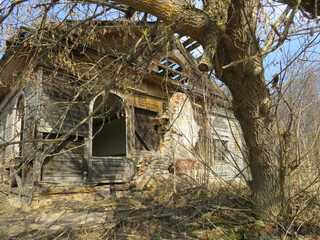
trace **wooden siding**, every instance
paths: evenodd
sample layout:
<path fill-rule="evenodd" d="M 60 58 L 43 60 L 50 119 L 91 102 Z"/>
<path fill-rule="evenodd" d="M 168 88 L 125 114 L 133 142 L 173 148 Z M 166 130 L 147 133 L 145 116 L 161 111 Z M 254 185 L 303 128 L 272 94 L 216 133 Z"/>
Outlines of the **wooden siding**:
<path fill-rule="evenodd" d="M 65 79 L 63 84 L 60 83 L 64 80 L 56 78 L 51 78 L 52 72 L 45 71 L 43 76 L 42 89 L 40 96 L 41 113 L 40 114 L 40 122 L 38 128 L 39 132 L 50 133 L 48 132 L 63 134 L 73 129 L 75 135 L 83 136 L 87 136 L 88 132 L 88 123 L 83 124 L 76 129 L 75 128 L 79 122 L 80 122 L 88 116 L 88 104 L 80 99 L 74 100 L 72 95 L 75 95 L 75 87 L 71 86 L 67 79 Z M 59 85 L 61 89 L 56 89 Z M 65 86 L 65 85 L 69 83 L 69 86 Z"/>
<path fill-rule="evenodd" d="M 41 100 L 41 117 L 39 126 L 38 130 L 41 132 L 48 132 L 64 134 L 74 128 L 74 133 L 80 136 L 86 136 L 88 133 L 88 124 L 86 123 L 82 125 L 76 129 L 77 124 L 88 116 L 88 105 L 82 102 L 69 102 L 64 99 L 58 99 L 50 97 L 44 93 L 42 93 Z"/>
<path fill-rule="evenodd" d="M 163 109 L 163 104 L 161 100 L 157 99 L 144 95 L 138 95 L 134 96 L 134 106 L 138 108 L 147 110 L 159 113 L 162 113 Z"/>
<path fill-rule="evenodd" d="M 88 109 L 87 105 L 80 103 L 65 103 L 67 102 L 59 103 L 59 99 L 51 99 L 44 96 L 42 98 L 43 103 L 50 103 L 48 104 L 43 104 L 41 108 L 41 117 L 39 127 L 39 131 L 44 132 L 49 132 L 63 134 L 73 129 L 74 129 L 74 133 L 78 134 L 80 136 L 86 136 L 88 133 L 88 123 L 82 125 L 78 128 L 76 128 L 77 124 L 83 120 L 88 114 L 87 109 Z M 69 104 L 73 104 L 69 110 Z"/>
<path fill-rule="evenodd" d="M 6 131 L 6 118 L 4 114 L 1 114 L 0 117 L 0 144 L 5 144 L 5 143 L 6 135 L 5 137 Z M 4 169 L 5 161 L 5 148 L 3 147 L 1 148 L 0 149 L 0 181 L 4 181 L 6 178 Z"/>
<path fill-rule="evenodd" d="M 104 183 L 117 183 L 122 182 L 120 183 L 128 182 L 133 179 L 134 171 L 134 165 L 132 159 L 124 157 L 92 157 L 91 160 L 90 172 L 91 174 L 91 182 Z"/>
<path fill-rule="evenodd" d="M 14 137 L 13 138 L 14 124 L 14 114 L 13 105 L 8 109 L 6 123 L 6 128 L 5 139 L 6 143 L 9 143 L 13 141 Z M 5 163 L 8 164 L 9 164 L 10 158 L 11 160 L 14 156 L 14 154 L 13 149 L 14 151 L 13 145 L 8 145 L 5 149 Z"/>
<path fill-rule="evenodd" d="M 82 182 L 83 180 L 85 170 L 87 169 L 83 161 L 83 146 L 80 145 L 84 142 L 79 139 L 75 141 L 70 138 L 57 150 L 50 156 L 45 159 L 42 169 L 42 181 L 47 182 Z"/>

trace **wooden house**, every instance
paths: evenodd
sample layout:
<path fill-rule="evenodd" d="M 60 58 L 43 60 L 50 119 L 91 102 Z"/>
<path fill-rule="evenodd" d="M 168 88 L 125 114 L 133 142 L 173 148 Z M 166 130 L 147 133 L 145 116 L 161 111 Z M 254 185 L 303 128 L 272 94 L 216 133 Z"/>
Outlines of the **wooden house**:
<path fill-rule="evenodd" d="M 40 34 L 33 29 L 21 28 L 19 33 L 8 42 L 7 50 L 1 60 L 0 85 L 0 180 L 7 183 L 11 192 L 16 192 L 23 196 L 29 196 L 42 186 L 70 186 L 92 188 L 99 186 L 129 186 L 139 188 L 148 187 L 149 179 L 157 176 L 186 175 L 200 183 L 206 183 L 221 179 L 227 181 L 239 178 L 245 166 L 241 153 L 241 135 L 238 124 L 229 108 L 227 99 L 214 81 L 197 69 L 190 59 L 190 51 L 199 46 L 189 39 L 182 43 L 177 39 L 167 39 L 165 32 L 152 37 L 157 27 L 155 23 L 149 23 L 149 28 L 137 25 L 131 26 L 124 22 L 98 22 L 73 32 L 66 26 Z M 89 29 L 95 32 L 95 37 L 87 40 L 89 35 L 79 39 Z M 56 32 L 71 32 L 68 39 L 59 37 Z"/>

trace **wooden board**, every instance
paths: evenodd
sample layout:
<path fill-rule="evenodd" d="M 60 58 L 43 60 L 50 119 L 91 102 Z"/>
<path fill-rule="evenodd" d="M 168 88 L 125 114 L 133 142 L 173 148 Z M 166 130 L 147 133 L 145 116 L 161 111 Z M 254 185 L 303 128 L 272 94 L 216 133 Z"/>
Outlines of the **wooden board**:
<path fill-rule="evenodd" d="M 150 151 L 153 150 L 155 151 L 159 149 L 160 143 L 160 135 L 154 128 L 152 122 L 153 119 L 157 117 L 157 113 L 155 112 L 150 111 L 137 108 L 135 108 L 135 129 L 136 137 L 135 141 L 136 145 L 136 150 L 146 150 Z"/>
<path fill-rule="evenodd" d="M 51 93 L 50 90 L 45 88 L 40 97 L 40 104 L 41 108 L 40 119 L 40 123 L 37 129 L 42 132 L 48 132 L 53 131 L 54 133 L 58 132 L 63 133 L 67 132 L 72 129 L 80 122 L 88 116 L 89 107 L 87 103 L 83 101 L 77 101 L 71 102 L 70 100 L 61 98 L 63 96 L 57 96 Z M 88 123 L 82 125 L 74 131 L 81 136 L 86 136 L 88 133 Z"/>
<path fill-rule="evenodd" d="M 81 139 L 74 141 L 75 137 L 70 137 L 67 141 L 60 146 L 56 151 L 54 151 L 53 156 L 50 156 L 45 159 L 42 169 L 42 181 L 55 182 L 59 183 L 66 182 L 82 182 L 84 175 L 84 169 L 86 169 L 84 165 L 83 156 L 83 148 Z M 48 147 L 48 143 L 46 147 L 44 148 Z"/>
<path fill-rule="evenodd" d="M 82 182 L 82 176 L 51 176 L 45 175 L 44 177 L 43 175 L 42 181 L 49 182 L 67 183 Z"/>
<path fill-rule="evenodd" d="M 162 101 L 148 96 L 142 95 L 138 95 L 134 97 L 134 106 L 138 108 L 144 109 L 155 112 L 160 113 L 162 113 Z"/>
<path fill-rule="evenodd" d="M 90 170 L 91 176 L 91 181 L 94 182 L 104 183 L 123 182 L 129 182 L 132 178 L 134 174 L 134 164 L 130 158 L 122 157 L 93 157 L 91 160 L 91 166 Z"/>

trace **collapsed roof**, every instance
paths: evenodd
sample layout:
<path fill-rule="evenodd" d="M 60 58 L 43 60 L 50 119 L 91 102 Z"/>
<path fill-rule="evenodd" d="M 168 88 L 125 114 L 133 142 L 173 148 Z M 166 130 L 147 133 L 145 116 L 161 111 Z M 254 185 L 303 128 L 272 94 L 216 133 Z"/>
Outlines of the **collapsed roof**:
<path fill-rule="evenodd" d="M 27 74 L 39 66 L 44 66 L 55 69 L 59 68 L 61 72 L 66 71 L 56 63 L 59 59 L 66 57 L 66 50 L 70 53 L 71 64 L 77 62 L 89 63 L 88 67 L 81 66 L 78 70 L 83 72 L 90 73 L 90 64 L 94 62 L 99 69 L 111 62 L 125 56 L 130 68 L 140 72 L 157 81 L 162 81 L 165 76 L 168 83 L 175 85 L 184 90 L 201 91 L 202 86 L 206 86 L 214 96 L 223 101 L 225 97 L 223 93 L 212 78 L 206 73 L 201 72 L 197 67 L 197 62 L 190 52 L 199 47 L 198 43 L 189 38 L 182 42 L 179 38 L 172 35 L 161 22 L 148 22 L 108 21 L 91 21 L 87 22 L 75 21 L 67 21 L 63 23 L 49 23 L 41 29 L 21 27 L 15 35 L 6 42 L 6 51 L 0 61 L 0 103 L 18 89 L 22 88 Z M 67 71 L 70 76 L 73 72 Z"/>

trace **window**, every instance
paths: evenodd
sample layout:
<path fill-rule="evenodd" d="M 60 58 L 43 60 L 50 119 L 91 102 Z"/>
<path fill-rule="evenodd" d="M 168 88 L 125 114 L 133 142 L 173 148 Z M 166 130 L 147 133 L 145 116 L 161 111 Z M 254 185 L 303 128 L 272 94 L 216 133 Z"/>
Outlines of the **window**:
<path fill-rule="evenodd" d="M 218 139 L 214 139 L 213 142 L 214 159 L 216 163 L 222 163 L 226 162 L 227 158 L 228 150 L 228 141 Z"/>
<path fill-rule="evenodd" d="M 92 156 L 126 156 L 126 129 L 125 112 L 123 106 L 123 102 L 121 98 L 114 94 L 110 93 L 105 103 L 101 104 L 104 100 L 102 95 L 98 96 L 94 102 L 93 111 L 97 111 L 93 117 L 92 126 L 92 134 L 93 138 L 92 143 Z"/>

